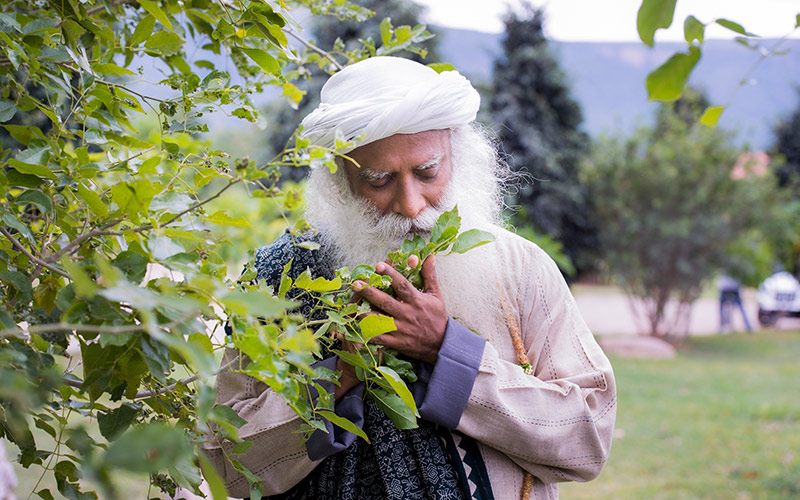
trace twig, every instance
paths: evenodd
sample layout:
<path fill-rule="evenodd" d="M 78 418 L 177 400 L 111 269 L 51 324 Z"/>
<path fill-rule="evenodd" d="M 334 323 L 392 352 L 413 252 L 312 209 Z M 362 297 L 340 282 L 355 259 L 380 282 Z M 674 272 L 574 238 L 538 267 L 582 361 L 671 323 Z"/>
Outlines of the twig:
<path fill-rule="evenodd" d="M 160 226 L 167 226 L 179 219 L 184 215 L 191 212 L 217 198 L 223 194 L 228 189 L 242 180 L 240 179 L 231 179 L 229 183 L 212 196 L 202 201 L 197 203 L 177 214 L 162 224 Z M 153 229 L 153 224 L 145 224 L 129 231 L 136 233 Z M 125 232 L 119 231 L 99 231 L 96 235 L 102 236 L 107 235 L 113 235 L 117 236 L 125 234 Z"/>
<path fill-rule="evenodd" d="M 178 385 L 186 385 L 193 382 L 199 378 L 199 375 L 193 375 L 168 386 L 154 391 L 140 391 L 131 399 L 140 399 L 154 396 L 170 392 L 176 389 Z M 215 375 L 227 370 L 239 359 L 237 358 L 220 367 L 215 373 Z"/>
<path fill-rule="evenodd" d="M 102 226 L 80 236 L 70 242 L 63 248 L 57 252 L 47 257 L 46 261 L 50 263 L 58 261 L 63 255 L 69 252 L 74 248 L 78 246 L 86 240 L 96 236 L 100 236 L 105 234 L 104 232 L 106 229 L 115 225 L 122 221 L 122 219 L 117 219 L 107 223 Z"/>
<path fill-rule="evenodd" d="M 51 264 L 36 257 L 29 251 L 17 240 L 4 228 L 0 226 L 0 232 L 29 259 L 39 265 L 46 268 L 55 273 L 69 279 L 70 277 L 67 273 Z"/>
<path fill-rule="evenodd" d="M 28 333 L 35 334 L 46 332 L 65 330 L 73 330 L 94 333 L 120 334 L 146 330 L 150 326 L 146 324 L 124 325 L 111 326 L 109 325 L 92 325 L 61 322 L 57 323 L 53 323 L 29 326 L 27 329 Z M 156 325 L 158 328 L 167 329 L 178 325 L 199 314 L 196 310 L 177 320 L 167 323 Z M 16 328 L 0 329 L 0 338 L 11 336 L 17 336 L 20 330 Z"/>
<path fill-rule="evenodd" d="M 305 46 L 310 49 L 322 55 L 332 62 L 332 63 L 338 70 L 342 70 L 343 66 L 337 61 L 333 57 L 330 53 L 310 43 L 303 39 L 297 34 L 292 30 L 286 30 L 286 34 L 287 33 L 300 42 Z"/>

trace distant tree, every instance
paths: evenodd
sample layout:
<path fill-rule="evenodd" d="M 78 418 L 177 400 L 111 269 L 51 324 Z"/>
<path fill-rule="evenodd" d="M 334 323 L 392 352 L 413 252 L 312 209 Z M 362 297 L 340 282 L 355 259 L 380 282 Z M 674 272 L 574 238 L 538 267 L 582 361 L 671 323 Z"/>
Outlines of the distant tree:
<path fill-rule="evenodd" d="M 342 47 L 347 51 L 352 51 L 362 47 L 365 41 L 369 44 L 379 45 L 382 37 L 381 25 L 387 17 L 393 26 L 418 26 L 425 7 L 412 1 L 394 0 L 357 0 L 355 3 L 375 13 L 364 21 L 350 20 L 339 20 L 334 17 L 318 17 L 314 19 L 310 29 L 315 44 L 321 47 Z M 265 156 L 272 156 L 283 149 L 304 116 L 318 105 L 320 90 L 331 73 L 323 68 L 307 68 L 304 74 L 305 79 L 296 84 L 306 94 L 296 107 L 287 105 L 285 101 L 279 100 L 269 104 L 267 114 L 273 116 L 266 130 L 269 142 Z M 414 52 L 405 52 L 393 55 L 410 58 L 422 63 L 438 62 L 437 50 L 438 38 L 434 36 L 415 46 L 408 47 Z M 306 176 L 307 168 L 293 170 L 287 169 L 283 172 L 284 179 L 300 180 Z"/>
<path fill-rule="evenodd" d="M 650 334 L 658 336 L 676 336 L 687 326 L 692 304 L 700 294 L 703 285 L 719 271 L 738 266 L 748 252 L 760 251 L 761 231 L 770 221 L 775 211 L 774 178 L 754 175 L 731 175 L 740 153 L 730 145 L 729 136 L 717 129 L 703 126 L 686 111 L 692 109 L 702 112 L 704 98 L 696 93 L 686 93 L 686 100 L 663 104 L 656 126 L 643 128 L 630 138 L 598 140 L 585 171 L 585 178 L 591 186 L 598 224 L 604 266 L 606 271 L 624 288 L 648 324 Z M 667 307 L 672 300 L 677 304 L 677 308 Z"/>
<path fill-rule="evenodd" d="M 781 160 L 776 171 L 779 181 L 780 187 L 790 187 L 794 190 L 797 197 L 800 197 L 800 88 L 797 89 L 798 101 L 798 106 L 788 118 L 780 121 L 775 128 L 774 132 L 775 138 L 773 149 L 776 154 L 781 156 Z"/>
<path fill-rule="evenodd" d="M 514 221 L 521 226 L 532 225 L 535 231 L 548 235 L 562 244 L 565 253 L 576 266 L 579 273 L 586 267 L 581 254 L 596 245 L 596 233 L 591 218 L 585 189 L 578 180 L 579 166 L 588 149 L 589 137 L 579 129 L 583 118 L 580 106 L 571 96 L 566 77 L 541 30 L 544 18 L 542 11 L 525 4 L 522 14 L 510 13 L 505 19 L 506 32 L 503 41 L 503 55 L 495 61 L 493 80 L 494 91 L 490 103 L 492 120 L 501 127 L 499 134 L 512 169 L 529 174 L 533 180 L 532 184 L 521 188 L 510 202 L 522 207 Z"/>
<path fill-rule="evenodd" d="M 775 141 L 772 148 L 773 156 L 777 158 L 775 173 L 778 179 L 779 186 L 787 190 L 793 200 L 786 204 L 785 211 L 794 216 L 787 219 L 795 224 L 790 232 L 792 237 L 785 242 L 778 257 L 779 261 L 783 263 L 792 271 L 796 273 L 800 272 L 800 88 L 797 88 L 798 105 L 788 118 L 780 121 L 774 129 Z"/>

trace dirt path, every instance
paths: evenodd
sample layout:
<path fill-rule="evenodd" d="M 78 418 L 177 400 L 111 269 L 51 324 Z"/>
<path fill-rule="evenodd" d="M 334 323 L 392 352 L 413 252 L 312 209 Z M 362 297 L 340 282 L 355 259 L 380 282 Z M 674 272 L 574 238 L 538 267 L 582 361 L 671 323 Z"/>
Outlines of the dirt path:
<path fill-rule="evenodd" d="M 588 326 L 596 335 L 632 335 L 646 333 L 645 323 L 636 320 L 626 296 L 612 287 L 588 285 L 578 285 L 572 289 L 579 308 Z M 717 334 L 719 329 L 719 301 L 712 298 L 700 298 L 693 306 L 688 330 L 691 335 L 702 335 Z M 751 325 L 755 331 L 760 329 L 757 319 L 757 307 L 753 290 L 745 290 L 743 294 L 744 305 Z M 780 330 L 800 330 L 800 319 L 792 318 L 781 318 L 773 328 Z M 745 326 L 741 315 L 736 311 L 733 316 L 733 331 L 745 331 Z"/>

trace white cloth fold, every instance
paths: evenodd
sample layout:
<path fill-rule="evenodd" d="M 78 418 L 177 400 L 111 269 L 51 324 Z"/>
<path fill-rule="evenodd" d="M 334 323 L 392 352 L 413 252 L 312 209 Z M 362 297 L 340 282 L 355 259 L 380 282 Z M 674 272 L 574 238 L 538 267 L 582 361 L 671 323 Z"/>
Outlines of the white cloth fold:
<path fill-rule="evenodd" d="M 334 148 L 338 131 L 342 140 L 358 140 L 354 146 L 340 149 L 343 154 L 363 145 L 397 134 L 412 134 L 424 131 L 450 128 L 468 124 L 475 119 L 480 103 L 479 95 L 466 78 L 454 71 L 437 72 L 430 67 L 402 58 L 383 56 L 364 60 L 347 67 L 331 77 L 322 88 L 320 105 L 303 120 L 303 137 L 310 140 L 312 145 Z"/>

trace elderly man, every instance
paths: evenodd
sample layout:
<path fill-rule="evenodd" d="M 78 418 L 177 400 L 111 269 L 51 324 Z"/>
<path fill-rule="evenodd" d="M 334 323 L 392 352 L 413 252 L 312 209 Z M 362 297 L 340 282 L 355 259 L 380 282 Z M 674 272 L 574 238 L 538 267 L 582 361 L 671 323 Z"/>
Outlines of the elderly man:
<path fill-rule="evenodd" d="M 539 247 L 502 228 L 502 186 L 508 175 L 492 144 L 473 124 L 480 98 L 468 81 L 453 71 L 440 73 L 417 63 L 393 57 L 377 57 L 351 65 L 329 79 L 322 91 L 320 106 L 304 120 L 304 134 L 313 144 L 332 148 L 337 137 L 357 141 L 336 173 L 321 168 L 312 172 L 307 187 L 307 220 L 315 227 L 319 250 L 295 247 L 287 236 L 256 252 L 259 277 L 276 284 L 284 264 L 293 258 L 293 273 L 308 269 L 329 277 L 335 268 L 375 262 L 377 271 L 391 277 L 396 298 L 357 282 L 359 295 L 394 318 L 397 330 L 375 338 L 374 342 L 394 348 L 420 363 L 413 391 L 421 417 L 419 429 L 398 430 L 371 400 L 362 399 L 363 387 L 350 366 L 331 355 L 319 363 L 343 371 L 339 387 L 334 388 L 336 413 L 357 423 L 371 439 L 369 443 L 327 422 L 328 434 L 316 431 L 305 444 L 297 431 L 301 421 L 267 385 L 240 374 L 224 373 L 218 377 L 218 399 L 247 420 L 239 434 L 256 444 L 241 461 L 263 480 L 264 494 L 282 498 L 345 499 L 558 498 L 557 481 L 587 481 L 598 475 L 608 457 L 616 409 L 615 384 L 610 364 L 588 330 L 555 264 Z M 427 259 L 422 266 L 424 290 L 417 290 L 382 260 L 410 234 L 428 234 L 438 215 L 457 205 L 463 226 L 492 232 L 496 241 L 463 254 Z M 247 481 L 225 462 L 224 450 L 209 444 L 208 452 L 234 495 L 247 496 Z"/>

